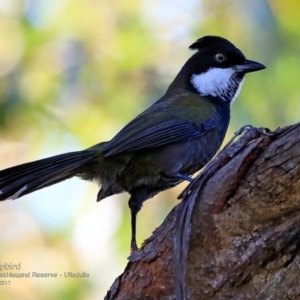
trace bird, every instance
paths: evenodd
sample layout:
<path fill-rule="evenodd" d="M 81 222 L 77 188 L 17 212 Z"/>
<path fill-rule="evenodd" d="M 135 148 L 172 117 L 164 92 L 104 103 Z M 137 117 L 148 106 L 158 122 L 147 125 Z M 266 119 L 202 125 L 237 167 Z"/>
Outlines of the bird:
<path fill-rule="evenodd" d="M 97 197 L 97 201 L 126 191 L 130 196 L 128 203 L 131 214 L 131 235 L 130 248 L 132 253 L 138 250 L 136 239 L 136 229 L 137 215 L 141 208 L 144 201 L 151 198 L 160 192 L 173 187 L 184 181 L 192 182 L 193 175 L 209 162 L 220 148 L 228 128 L 230 119 L 230 108 L 239 93 L 244 80 L 245 74 L 264 69 L 264 65 L 258 62 L 246 59 L 243 53 L 228 40 L 218 36 L 207 35 L 196 40 L 189 48 L 195 52 L 185 63 L 162 97 L 138 115 L 117 133 L 110 141 L 102 142 L 83 150 L 70 152 L 11 167 L 0 171 L 0 200 L 16 199 L 33 192 L 71 178 L 75 176 L 88 181 L 96 182 L 100 187 Z"/>

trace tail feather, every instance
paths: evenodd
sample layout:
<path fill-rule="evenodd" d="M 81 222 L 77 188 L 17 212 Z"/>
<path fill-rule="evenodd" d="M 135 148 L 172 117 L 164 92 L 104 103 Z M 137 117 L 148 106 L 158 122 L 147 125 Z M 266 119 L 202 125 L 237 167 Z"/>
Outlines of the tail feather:
<path fill-rule="evenodd" d="M 90 157 L 90 153 L 86 153 L 83 151 L 79 151 L 77 152 L 72 152 L 59 155 L 39 160 L 19 165 L 9 168 L 0 171 L 0 184 L 1 186 L 24 177 L 27 176 L 32 176 L 36 177 L 37 172 L 44 173 L 46 168 L 49 172 L 53 166 L 54 171 L 58 166 L 61 167 L 70 164 L 78 160 L 81 161 L 82 159 Z"/>
<path fill-rule="evenodd" d="M 16 199 L 24 195 L 45 187 L 46 187 L 70 178 L 77 175 L 80 167 L 96 158 L 96 151 L 85 150 L 83 151 L 71 152 L 23 164 L 0 171 L 0 200 L 12 199 Z"/>

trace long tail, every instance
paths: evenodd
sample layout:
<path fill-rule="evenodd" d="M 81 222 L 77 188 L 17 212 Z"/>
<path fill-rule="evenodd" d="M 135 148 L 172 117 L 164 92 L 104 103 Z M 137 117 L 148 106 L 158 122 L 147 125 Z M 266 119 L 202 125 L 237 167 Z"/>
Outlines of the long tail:
<path fill-rule="evenodd" d="M 77 175 L 79 171 L 79 169 L 89 162 L 94 160 L 97 152 L 89 150 L 84 150 L 82 151 L 72 152 L 59 155 L 31 162 L 23 164 L 0 171 L 0 201 L 8 199 L 12 199 L 13 200 L 19 198 L 24 195 L 62 181 Z"/>

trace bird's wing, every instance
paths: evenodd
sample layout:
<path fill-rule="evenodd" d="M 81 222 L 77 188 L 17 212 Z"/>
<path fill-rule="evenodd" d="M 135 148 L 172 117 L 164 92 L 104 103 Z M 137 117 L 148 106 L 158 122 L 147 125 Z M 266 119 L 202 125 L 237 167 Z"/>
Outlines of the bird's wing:
<path fill-rule="evenodd" d="M 183 142 L 200 136 L 206 132 L 216 127 L 216 120 L 212 117 L 199 122 L 192 122 L 189 120 L 183 118 L 181 113 L 175 113 L 180 110 L 168 110 L 154 108 L 146 111 L 133 120 L 126 126 L 110 141 L 103 146 L 102 150 L 104 153 L 105 157 L 107 157 L 122 153 L 162 146 L 175 143 Z"/>

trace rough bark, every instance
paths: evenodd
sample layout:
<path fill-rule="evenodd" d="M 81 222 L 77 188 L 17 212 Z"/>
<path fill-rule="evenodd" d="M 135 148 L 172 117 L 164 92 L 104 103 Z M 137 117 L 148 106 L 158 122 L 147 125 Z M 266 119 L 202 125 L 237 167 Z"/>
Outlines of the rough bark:
<path fill-rule="evenodd" d="M 173 209 L 164 222 L 145 243 L 141 249 L 132 255 L 124 273 L 117 278 L 107 295 L 106 299 L 226 299 L 300 299 L 300 133 L 300 123 L 266 134 L 254 128 L 248 130 L 237 142 L 226 148 L 214 159 L 182 194 L 183 201 Z"/>

